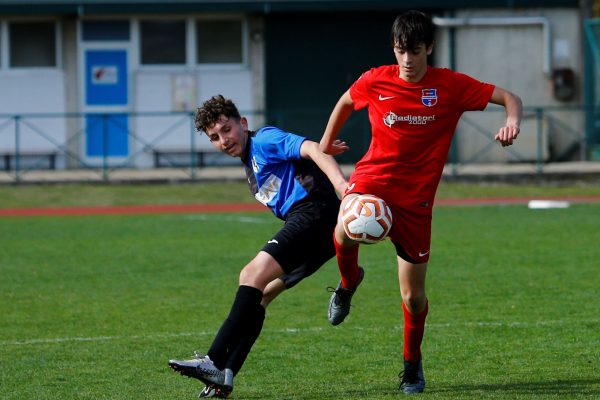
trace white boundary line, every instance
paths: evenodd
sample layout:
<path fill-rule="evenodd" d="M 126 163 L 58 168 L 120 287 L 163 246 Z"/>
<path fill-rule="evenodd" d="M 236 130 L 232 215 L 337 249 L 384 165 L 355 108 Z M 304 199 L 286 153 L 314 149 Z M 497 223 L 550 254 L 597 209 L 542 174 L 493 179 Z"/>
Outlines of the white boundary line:
<path fill-rule="evenodd" d="M 55 338 L 47 338 L 12 340 L 4 340 L 0 341 L 0 345 L 5 346 L 19 346 L 43 344 L 52 344 L 76 342 L 94 342 L 124 340 L 153 339 L 204 336 L 213 335 L 217 332 L 198 331 L 200 332 L 189 332 L 146 335 L 120 336 L 73 337 Z M 514 321 L 516 322 L 466 322 L 461 324 L 445 323 L 431 323 L 426 324 L 426 328 L 431 329 L 439 329 L 463 326 L 464 327 L 484 327 L 531 328 L 553 326 L 571 325 L 573 321 L 553 320 L 547 321 L 538 321 L 533 323 Z M 310 328 L 300 328 L 266 329 L 262 331 L 265 333 L 293 334 L 307 332 L 320 332 L 329 328 L 317 327 Z M 376 327 L 355 327 L 346 328 L 355 331 L 381 331 L 385 329 Z M 598 324 L 600 320 L 586 320 L 585 324 Z M 402 326 L 398 325 L 392 328 L 397 331 L 402 331 Z"/>

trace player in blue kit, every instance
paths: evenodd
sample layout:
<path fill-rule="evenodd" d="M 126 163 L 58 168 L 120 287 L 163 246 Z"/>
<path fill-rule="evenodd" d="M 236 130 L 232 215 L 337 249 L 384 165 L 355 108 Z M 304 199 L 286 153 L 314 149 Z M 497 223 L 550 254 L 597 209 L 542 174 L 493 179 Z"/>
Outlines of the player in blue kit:
<path fill-rule="evenodd" d="M 279 294 L 313 273 L 336 254 L 332 238 L 340 204 L 336 190 L 343 194 L 348 183 L 334 158 L 320 151 L 317 143 L 275 127 L 264 127 L 255 132 L 248 129 L 248 123 L 231 100 L 218 95 L 205 102 L 196 112 L 196 128 L 206 133 L 215 148 L 233 157 L 239 157 L 244 165 L 250 188 L 256 199 L 269 208 L 284 224 L 240 273 L 238 290 L 228 317 L 224 321 L 206 355 L 198 355 L 188 360 L 169 360 L 169 366 L 183 375 L 199 379 L 207 385 L 198 397 L 217 397 L 226 398 L 233 389 L 233 378 L 239 371 L 262 329 L 266 306 Z"/>

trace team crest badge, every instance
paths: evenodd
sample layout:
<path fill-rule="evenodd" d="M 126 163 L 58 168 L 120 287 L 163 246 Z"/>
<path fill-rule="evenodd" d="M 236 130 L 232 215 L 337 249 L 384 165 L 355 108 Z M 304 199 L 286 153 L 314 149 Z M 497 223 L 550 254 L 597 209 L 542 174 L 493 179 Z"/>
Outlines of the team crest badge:
<path fill-rule="evenodd" d="M 436 105 L 438 100 L 437 93 L 437 89 L 422 89 L 422 97 L 421 95 L 422 104 L 428 107 L 432 107 Z"/>

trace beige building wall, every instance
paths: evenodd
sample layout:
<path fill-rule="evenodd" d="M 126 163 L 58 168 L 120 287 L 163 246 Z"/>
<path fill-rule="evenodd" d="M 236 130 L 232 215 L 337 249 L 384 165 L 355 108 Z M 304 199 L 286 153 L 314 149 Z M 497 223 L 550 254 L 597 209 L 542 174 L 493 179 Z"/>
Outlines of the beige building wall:
<path fill-rule="evenodd" d="M 453 17 L 445 16 L 435 21 L 439 24 L 434 51 L 436 66 L 451 67 L 451 49 L 450 32 L 453 28 L 455 33 L 454 48 L 455 69 L 483 81 L 489 82 L 514 92 L 521 97 L 526 108 L 520 139 L 516 146 L 504 149 L 490 141 L 504 119 L 503 112 L 493 112 L 493 105 L 486 108 L 491 112 L 479 113 L 466 113 L 457 130 L 457 153 L 459 162 L 477 161 L 482 162 L 535 161 L 540 157 L 547 159 L 551 156 L 578 157 L 581 149 L 579 143 L 585 136 L 583 110 L 575 108 L 583 102 L 583 61 L 579 10 L 559 8 L 516 10 L 475 9 L 457 12 Z M 567 101 L 557 99 L 554 94 L 553 75 L 555 70 L 567 68 L 573 71 L 575 79 L 575 95 Z M 557 111 L 566 106 L 572 107 L 569 111 Z"/>

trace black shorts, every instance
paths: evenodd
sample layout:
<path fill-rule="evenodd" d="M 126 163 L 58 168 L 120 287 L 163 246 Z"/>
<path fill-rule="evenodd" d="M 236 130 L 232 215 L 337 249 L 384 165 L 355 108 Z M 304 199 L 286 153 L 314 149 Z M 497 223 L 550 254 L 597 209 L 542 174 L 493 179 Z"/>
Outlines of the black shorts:
<path fill-rule="evenodd" d="M 287 215 L 284 225 L 267 243 L 262 249 L 274 257 L 286 273 L 281 278 L 284 282 L 286 288 L 291 288 L 303 279 L 309 276 L 335 255 L 335 250 L 333 242 L 333 235 L 339 209 L 339 201 L 332 201 L 304 200 L 293 206 Z"/>

